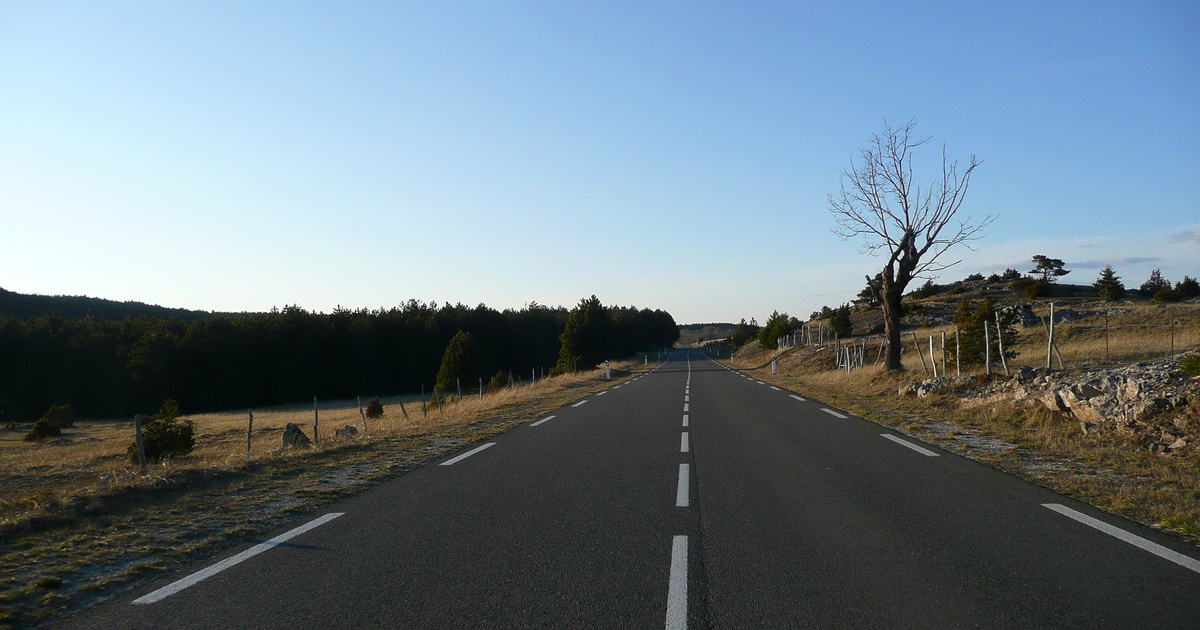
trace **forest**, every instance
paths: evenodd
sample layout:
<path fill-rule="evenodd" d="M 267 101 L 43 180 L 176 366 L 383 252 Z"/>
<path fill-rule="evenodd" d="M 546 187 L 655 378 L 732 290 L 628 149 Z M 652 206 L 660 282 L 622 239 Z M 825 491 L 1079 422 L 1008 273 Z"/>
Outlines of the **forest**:
<path fill-rule="evenodd" d="M 549 372 L 559 359 L 564 331 L 573 311 L 531 303 L 520 310 L 498 311 L 486 306 L 440 305 L 411 300 L 395 308 L 374 310 L 336 310 L 329 315 L 291 306 L 266 313 L 218 314 L 202 318 L 128 316 L 118 319 L 90 316 L 72 319 L 55 312 L 34 317 L 0 314 L 0 421 L 30 422 L 53 405 L 71 404 L 77 418 L 125 417 L 158 409 L 166 399 L 175 399 L 185 413 L 268 406 L 320 399 L 417 392 L 432 387 L 449 340 L 461 329 L 475 338 L 481 374 L 485 381 L 501 369 L 527 379 L 532 370 Z M 636 351 L 670 347 L 679 335 L 671 314 L 658 310 L 605 306 L 604 328 L 592 353 L 614 359 L 632 356 Z"/>

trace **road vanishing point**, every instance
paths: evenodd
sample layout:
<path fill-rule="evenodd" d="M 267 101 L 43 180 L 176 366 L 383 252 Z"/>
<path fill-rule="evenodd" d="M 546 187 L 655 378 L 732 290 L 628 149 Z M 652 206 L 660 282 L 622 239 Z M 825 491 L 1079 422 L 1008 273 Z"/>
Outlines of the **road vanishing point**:
<path fill-rule="evenodd" d="M 215 557 L 204 558 L 51 625 L 78 629 L 584 628 L 1200 628 L 1200 554 L 1189 544 L 786 390 L 778 390 L 708 359 L 699 350 L 679 350 L 653 371 L 454 454 L 311 513 Z"/>

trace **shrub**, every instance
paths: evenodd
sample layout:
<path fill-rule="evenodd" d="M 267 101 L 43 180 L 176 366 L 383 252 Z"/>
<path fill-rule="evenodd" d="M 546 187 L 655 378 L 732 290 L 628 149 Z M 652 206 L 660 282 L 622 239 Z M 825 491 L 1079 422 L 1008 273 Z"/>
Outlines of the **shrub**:
<path fill-rule="evenodd" d="M 1195 279 L 1185 275 L 1183 280 L 1175 284 L 1175 291 L 1183 298 L 1200 297 L 1200 283 Z"/>
<path fill-rule="evenodd" d="M 1200 376 L 1200 354 L 1192 354 L 1182 359 L 1180 366 L 1181 370 L 1185 376 L 1192 377 Z"/>
<path fill-rule="evenodd" d="M 375 397 L 370 400 L 365 408 L 364 413 L 367 418 L 374 419 L 381 418 L 384 414 L 384 409 L 378 397 Z"/>
<path fill-rule="evenodd" d="M 1011 281 L 1021 279 L 1022 276 L 1020 272 L 1014 269 L 1010 268 L 1005 270 L 1005 271 L 1001 277 L 1002 280 Z"/>
<path fill-rule="evenodd" d="M 1010 282 L 1010 287 L 1015 291 L 1019 292 L 1027 299 L 1031 300 L 1045 295 L 1048 291 L 1048 287 L 1046 282 L 1033 278 L 1019 278 Z"/>
<path fill-rule="evenodd" d="M 74 415 L 73 408 L 69 403 L 65 405 L 59 405 L 51 406 L 49 410 L 42 417 L 60 428 L 68 428 L 73 426 Z"/>
<path fill-rule="evenodd" d="M 987 283 L 999 283 L 1002 279 L 1000 275 L 994 273 L 987 277 Z"/>
<path fill-rule="evenodd" d="M 195 445 L 194 428 L 191 421 L 179 422 L 180 411 L 177 402 L 172 399 L 167 399 L 157 414 L 144 416 L 142 422 L 143 443 L 147 461 L 159 462 L 163 459 L 186 455 L 192 451 Z M 136 441 L 127 447 L 127 456 L 131 462 L 138 463 L 138 457 Z"/>
<path fill-rule="evenodd" d="M 978 281 L 983 280 L 982 274 L 974 273 L 976 274 L 971 274 L 967 276 L 964 280 L 964 282 L 974 282 Z"/>
<path fill-rule="evenodd" d="M 32 430 L 24 436 L 24 441 L 31 442 L 47 439 L 61 435 L 61 428 L 56 424 L 43 417 L 36 422 Z"/>
<path fill-rule="evenodd" d="M 1012 359 L 1016 357 L 1015 348 L 1019 342 L 1019 334 L 1016 328 L 1017 316 L 1013 310 L 1002 313 L 997 317 L 997 310 L 990 299 L 986 298 L 978 306 L 967 300 L 962 301 L 955 315 L 954 320 L 960 336 L 956 346 L 962 351 L 958 359 L 963 365 L 983 365 L 987 352 L 984 329 L 985 321 L 991 331 L 990 336 L 991 355 L 994 361 L 999 361 L 999 352 L 1001 341 L 995 333 L 998 318 L 1001 329 L 1005 358 Z M 948 351 L 952 357 L 955 351 L 952 345 Z"/>
<path fill-rule="evenodd" d="M 498 370 L 489 382 L 487 388 L 488 392 L 495 392 L 501 390 L 509 385 L 509 378 L 508 373 L 503 370 Z"/>
<path fill-rule="evenodd" d="M 1156 302 L 1161 304 L 1179 302 L 1183 297 L 1173 289 L 1159 290 L 1151 298 Z"/>

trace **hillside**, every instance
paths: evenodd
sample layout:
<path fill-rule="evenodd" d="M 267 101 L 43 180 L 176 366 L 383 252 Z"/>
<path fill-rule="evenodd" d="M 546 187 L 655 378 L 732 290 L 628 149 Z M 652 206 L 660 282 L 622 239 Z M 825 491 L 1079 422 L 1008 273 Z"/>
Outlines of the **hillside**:
<path fill-rule="evenodd" d="M 189 322 L 214 316 L 218 313 L 164 307 L 133 301 L 120 302 L 106 299 L 83 296 L 50 296 L 16 293 L 0 288 L 0 314 L 19 319 L 31 319 L 56 313 L 67 319 L 82 319 L 89 317 L 110 320 L 119 320 L 129 317 L 173 318 Z"/>
<path fill-rule="evenodd" d="M 726 338 L 732 335 L 735 329 L 735 325 L 731 323 L 696 323 L 679 325 L 680 337 L 677 344 L 681 346 L 696 346 L 706 341 Z"/>

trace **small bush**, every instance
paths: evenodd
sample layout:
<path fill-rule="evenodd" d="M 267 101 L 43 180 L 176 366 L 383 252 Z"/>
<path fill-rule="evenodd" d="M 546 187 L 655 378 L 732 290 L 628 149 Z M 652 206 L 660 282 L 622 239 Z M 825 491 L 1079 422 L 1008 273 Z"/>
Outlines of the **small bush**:
<path fill-rule="evenodd" d="M 987 283 L 997 283 L 1001 281 L 1001 275 L 993 273 L 987 279 Z"/>
<path fill-rule="evenodd" d="M 370 399 L 364 411 L 366 418 L 375 419 L 382 417 L 384 414 L 384 409 L 378 397 Z"/>
<path fill-rule="evenodd" d="M 194 428 L 191 421 L 179 422 L 180 411 L 177 402 L 169 398 L 163 405 L 158 414 L 143 417 L 142 423 L 144 448 L 147 461 L 159 462 L 164 458 L 186 455 L 192 451 L 195 445 Z M 138 463 L 136 440 L 127 447 L 127 456 L 132 463 Z"/>
<path fill-rule="evenodd" d="M 44 417 L 36 422 L 32 430 L 24 436 L 24 441 L 31 442 L 57 437 L 61 435 L 61 429 L 58 425 L 46 420 Z"/>
<path fill-rule="evenodd" d="M 503 370 L 499 370 L 488 383 L 487 388 L 487 392 L 495 392 L 501 390 L 509 385 L 509 378 L 508 373 Z"/>
<path fill-rule="evenodd" d="M 1161 290 L 1155 293 L 1152 298 L 1156 302 L 1162 304 L 1179 302 L 1183 297 L 1173 289 Z"/>
<path fill-rule="evenodd" d="M 1181 370 L 1185 376 L 1192 377 L 1200 376 L 1200 354 L 1192 354 L 1182 360 L 1180 366 Z"/>
<path fill-rule="evenodd" d="M 1048 283 L 1034 278 L 1020 278 L 1010 283 L 1010 287 L 1015 291 L 1019 292 L 1027 299 L 1031 300 L 1045 295 L 1048 291 Z"/>
<path fill-rule="evenodd" d="M 45 590 L 59 590 L 64 584 L 61 578 L 51 576 L 49 577 L 43 577 L 36 580 L 34 584 L 37 588 Z"/>
<path fill-rule="evenodd" d="M 51 406 L 49 410 L 42 417 L 60 428 L 69 428 L 73 426 L 74 414 L 72 405 L 67 404 L 65 405 L 59 405 Z"/>
<path fill-rule="evenodd" d="M 1022 276 L 1020 272 L 1014 269 L 1009 268 L 1005 270 L 1005 271 L 1001 277 L 1002 280 L 1011 281 L 1021 279 Z"/>
<path fill-rule="evenodd" d="M 977 273 L 973 274 L 967 276 L 964 280 L 964 282 L 973 282 L 983 280 L 983 276 Z"/>

